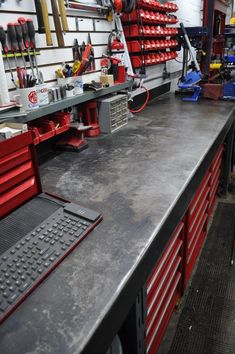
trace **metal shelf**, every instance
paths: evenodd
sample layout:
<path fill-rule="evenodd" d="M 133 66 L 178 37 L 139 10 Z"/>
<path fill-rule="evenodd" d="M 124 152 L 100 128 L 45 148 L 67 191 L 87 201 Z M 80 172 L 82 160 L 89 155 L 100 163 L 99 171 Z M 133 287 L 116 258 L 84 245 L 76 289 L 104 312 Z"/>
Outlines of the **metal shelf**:
<path fill-rule="evenodd" d="M 123 90 L 129 88 L 132 84 L 132 79 L 122 84 L 118 84 L 101 90 L 96 92 L 92 91 L 85 92 L 84 94 L 75 96 L 74 97 L 51 103 L 48 105 L 39 108 L 39 109 L 27 112 L 20 110 L 5 113 L 0 115 L 0 123 L 8 121 L 13 121 L 17 122 L 26 123 L 33 120 L 65 109 L 74 106 L 78 105 L 91 100 Z"/>

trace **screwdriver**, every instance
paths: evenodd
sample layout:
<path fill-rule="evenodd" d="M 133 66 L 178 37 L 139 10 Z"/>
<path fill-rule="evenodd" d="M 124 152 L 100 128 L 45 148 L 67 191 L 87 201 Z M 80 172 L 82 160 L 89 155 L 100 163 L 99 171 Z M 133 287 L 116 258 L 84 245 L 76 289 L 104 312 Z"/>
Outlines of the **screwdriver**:
<path fill-rule="evenodd" d="M 35 47 L 36 49 L 35 36 L 35 30 L 34 25 L 32 19 L 28 19 L 26 20 L 27 24 L 28 30 L 30 42 L 30 48 L 33 49 L 35 61 L 36 71 L 38 80 L 39 82 L 40 78 L 38 67 L 36 54 Z"/>
<path fill-rule="evenodd" d="M 26 64 L 23 52 L 24 52 L 25 49 L 23 41 L 23 34 L 21 26 L 19 23 L 15 23 L 15 26 L 16 36 L 18 44 L 18 48 L 21 53 L 22 58 L 25 70 L 26 71 L 27 71 L 26 66 Z"/>
<path fill-rule="evenodd" d="M 6 56 L 7 61 L 11 76 L 11 80 L 16 87 L 17 87 L 16 83 L 15 82 L 12 69 L 8 55 L 8 52 L 9 50 L 6 43 L 6 34 L 3 27 L 1 25 L 0 27 L 0 40 L 2 47 L 3 51 Z"/>
<path fill-rule="evenodd" d="M 30 40 L 28 31 L 28 27 L 26 21 L 24 17 L 20 17 L 19 19 L 18 17 L 18 22 L 20 23 L 22 30 L 24 45 L 25 48 L 28 54 L 30 65 L 32 73 L 33 78 L 35 78 L 34 68 L 33 66 L 32 59 L 31 57 L 29 47 L 30 49 Z"/>
<path fill-rule="evenodd" d="M 16 32 L 14 23 L 8 23 L 7 28 L 7 32 L 8 42 L 10 43 L 10 47 L 12 52 L 14 55 L 16 67 L 17 69 L 19 66 L 17 61 L 16 52 L 18 48 L 17 40 L 16 36 Z"/>

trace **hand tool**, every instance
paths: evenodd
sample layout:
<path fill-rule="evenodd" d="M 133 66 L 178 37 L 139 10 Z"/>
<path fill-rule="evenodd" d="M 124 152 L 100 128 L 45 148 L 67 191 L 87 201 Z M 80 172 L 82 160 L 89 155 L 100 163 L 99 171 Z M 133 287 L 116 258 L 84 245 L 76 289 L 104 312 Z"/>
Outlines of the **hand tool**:
<path fill-rule="evenodd" d="M 83 51 L 81 64 L 76 74 L 78 76 L 82 74 L 87 68 L 89 64 L 89 60 L 91 53 L 92 48 L 91 44 L 88 43 L 85 47 L 85 50 Z"/>
<path fill-rule="evenodd" d="M 35 78 L 34 67 L 33 65 L 31 56 L 29 48 L 30 48 L 30 40 L 28 31 L 28 27 L 26 21 L 24 17 L 20 17 L 19 19 L 18 17 L 18 22 L 20 23 L 22 30 L 24 45 L 26 50 L 28 54 L 30 65 L 33 77 L 34 78 Z"/>
<path fill-rule="evenodd" d="M 35 47 L 36 49 L 35 34 L 35 30 L 34 25 L 32 19 L 27 19 L 26 21 L 28 29 L 28 31 L 30 42 L 30 48 L 33 50 L 35 62 L 37 76 L 38 82 L 40 77 L 38 67 L 36 54 Z"/>
<path fill-rule="evenodd" d="M 59 47 L 63 47 L 65 46 L 64 41 L 61 25 L 59 15 L 58 9 L 57 5 L 56 0 L 51 0 L 51 4 L 53 16 L 55 27 L 57 39 Z"/>
<path fill-rule="evenodd" d="M 81 60 L 80 51 L 80 47 L 78 43 L 78 40 L 76 39 L 75 38 L 74 43 L 72 48 L 73 54 L 73 59 L 74 61 L 79 60 Z"/>
<path fill-rule="evenodd" d="M 45 28 L 46 38 L 47 46 L 52 46 L 53 44 L 51 33 L 50 25 L 49 22 L 49 18 L 47 4 L 46 0 L 41 0 L 41 2 L 42 14 Z"/>
<path fill-rule="evenodd" d="M 9 50 L 6 43 L 6 34 L 3 27 L 1 25 L 0 27 L 0 43 L 1 41 L 3 51 L 6 56 L 7 61 L 11 76 L 11 80 L 16 87 L 17 87 L 16 83 L 15 82 L 12 69 L 8 55 L 8 52 Z"/>
<path fill-rule="evenodd" d="M 93 71 L 97 70 L 96 69 L 95 63 L 94 50 L 92 46 L 91 37 L 89 32 L 88 34 L 88 42 L 91 46 L 91 53 L 89 59 L 90 66 L 89 64 L 89 70 Z"/>
<path fill-rule="evenodd" d="M 44 25 L 42 9 L 41 5 L 41 1 L 39 0 L 34 0 L 37 17 L 38 25 L 38 32 L 41 33 L 45 33 L 45 29 Z"/>
<path fill-rule="evenodd" d="M 69 31 L 67 18 L 66 13 L 65 7 L 64 0 L 58 0 L 59 7 L 61 19 L 63 30 L 64 32 L 68 32 Z"/>
<path fill-rule="evenodd" d="M 23 35 L 21 25 L 19 23 L 15 23 L 16 38 L 18 43 L 18 48 L 21 53 L 22 58 L 25 70 L 26 71 L 27 71 L 26 66 L 25 58 L 24 57 L 24 53 L 23 53 L 25 49 L 23 41 Z"/>
<path fill-rule="evenodd" d="M 16 55 L 16 52 L 18 48 L 17 38 L 16 35 L 15 24 L 13 23 L 8 23 L 7 28 L 7 35 L 8 41 L 10 45 L 11 50 L 13 54 L 14 55 L 16 68 L 18 68 L 19 67 Z"/>

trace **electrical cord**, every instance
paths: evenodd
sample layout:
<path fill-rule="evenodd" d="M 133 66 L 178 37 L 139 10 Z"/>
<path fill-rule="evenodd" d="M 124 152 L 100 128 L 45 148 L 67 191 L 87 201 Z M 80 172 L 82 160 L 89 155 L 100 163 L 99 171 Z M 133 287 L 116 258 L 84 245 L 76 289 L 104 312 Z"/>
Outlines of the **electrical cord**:
<path fill-rule="evenodd" d="M 146 98 L 144 104 L 140 107 L 136 109 L 132 109 L 129 107 L 130 112 L 134 114 L 136 114 L 142 112 L 146 107 L 149 101 L 150 97 L 150 93 L 147 87 L 143 85 L 140 87 L 143 88 L 146 92 Z"/>

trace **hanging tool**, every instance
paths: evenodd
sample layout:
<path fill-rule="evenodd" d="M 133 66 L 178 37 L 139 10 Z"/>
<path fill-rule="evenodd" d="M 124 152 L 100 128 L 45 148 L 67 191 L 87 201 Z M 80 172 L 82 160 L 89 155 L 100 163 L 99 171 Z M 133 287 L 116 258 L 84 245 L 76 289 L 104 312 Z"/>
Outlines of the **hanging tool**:
<path fill-rule="evenodd" d="M 41 2 L 40 0 L 34 0 L 37 17 L 38 25 L 38 33 L 45 33 L 45 28 L 43 19 L 43 15 L 42 11 Z"/>
<path fill-rule="evenodd" d="M 88 34 L 88 42 L 91 46 L 91 52 L 89 60 L 90 65 L 89 66 L 89 70 L 91 71 L 95 71 L 96 69 L 95 63 L 94 48 L 92 46 L 91 37 L 89 32 Z"/>
<path fill-rule="evenodd" d="M 21 25 L 19 23 L 15 23 L 16 38 L 17 38 L 18 45 L 18 49 L 21 53 L 22 58 L 25 70 L 26 71 L 27 71 L 26 66 L 26 64 L 24 56 L 24 51 L 25 49 L 23 41 L 23 35 Z"/>
<path fill-rule="evenodd" d="M 27 20 L 23 17 L 19 17 L 21 18 L 18 18 L 18 22 L 20 23 L 22 30 L 24 45 L 26 50 L 28 54 L 30 65 L 32 73 L 33 78 L 35 78 L 34 68 L 30 52 L 30 40 L 28 31 L 28 27 L 26 21 Z"/>
<path fill-rule="evenodd" d="M 62 29 L 60 21 L 58 9 L 57 5 L 56 0 L 51 0 L 51 4 L 53 16 L 56 33 L 58 43 L 59 47 L 64 47 L 65 45 L 63 36 Z"/>
<path fill-rule="evenodd" d="M 6 43 L 6 34 L 3 27 L 1 25 L 0 27 L 0 40 L 2 47 L 3 51 L 6 56 L 7 61 L 11 76 L 11 80 L 15 86 L 16 88 L 17 86 L 15 82 L 12 69 L 8 55 L 8 51 L 9 51 L 8 47 Z"/>
<path fill-rule="evenodd" d="M 89 60 L 91 53 L 92 48 L 91 44 L 88 43 L 85 47 L 82 53 L 82 59 L 81 64 L 77 72 L 76 71 L 76 76 L 78 76 L 82 74 L 82 73 L 86 71 L 86 70 L 89 65 Z"/>
<path fill-rule="evenodd" d="M 45 28 L 46 38 L 47 46 L 52 46 L 53 44 L 51 32 L 49 20 L 48 10 L 47 5 L 47 1 L 45 0 L 41 0 L 41 2 L 42 14 Z"/>
<path fill-rule="evenodd" d="M 18 65 L 19 67 L 16 55 L 16 52 L 18 48 L 17 40 L 16 35 L 15 27 L 14 23 L 8 23 L 7 28 L 7 35 L 8 41 L 10 45 L 10 48 L 14 56 L 15 60 L 15 65 L 17 69 Z"/>
<path fill-rule="evenodd" d="M 35 48 L 36 48 L 35 35 L 35 30 L 34 25 L 32 19 L 27 19 L 26 21 L 28 29 L 28 31 L 30 42 L 30 48 L 33 50 L 35 62 L 37 76 L 38 82 L 40 81 L 39 68 L 38 70 L 37 58 Z"/>
<path fill-rule="evenodd" d="M 66 13 L 65 7 L 64 0 L 58 0 L 59 7 L 61 19 L 63 30 L 64 32 L 68 32 L 69 31 L 67 18 Z"/>

